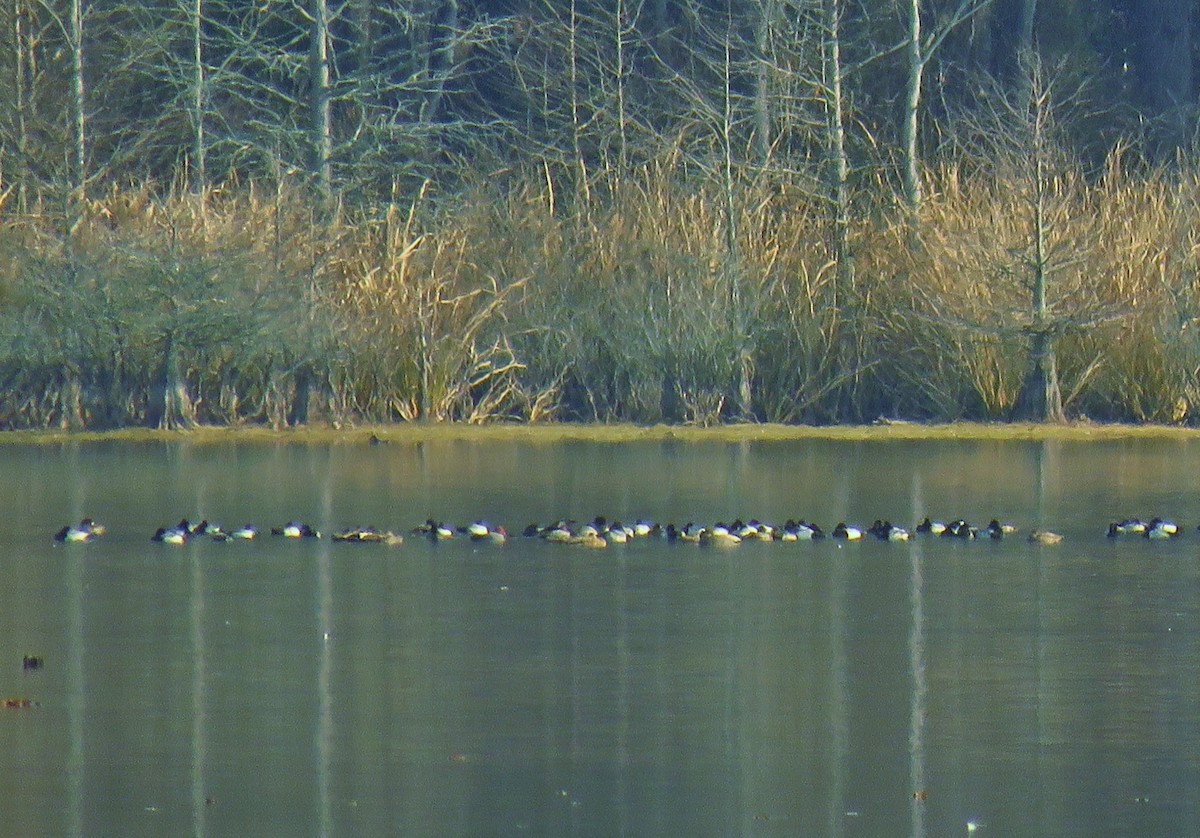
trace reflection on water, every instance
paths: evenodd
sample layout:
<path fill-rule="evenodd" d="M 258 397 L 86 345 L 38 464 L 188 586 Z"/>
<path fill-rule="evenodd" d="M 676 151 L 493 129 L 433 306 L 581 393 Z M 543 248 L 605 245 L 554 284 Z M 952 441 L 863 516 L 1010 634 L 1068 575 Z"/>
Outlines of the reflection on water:
<path fill-rule="evenodd" d="M 1200 464 L 1200 446 L 1178 443 L 836 443 L 561 445 L 455 442 L 412 446 L 117 445 L 0 448 L 0 502 L 13 513 L 0 529 L 0 692 L 37 701 L 37 707 L 0 711 L 0 791 L 7 834 L 802 835 L 977 834 L 1186 834 L 1194 828 L 1200 785 L 1200 617 L 1192 477 Z M 184 516 L 267 526 L 302 517 L 327 530 L 367 523 L 404 530 L 430 516 L 461 523 L 483 516 L 519 531 L 527 521 L 599 515 L 671 521 L 803 517 L 823 523 L 963 517 L 1052 527 L 1068 536 L 1060 548 L 936 539 L 907 544 L 747 544 L 730 551 L 646 541 L 592 553 L 514 537 L 505 547 L 409 540 L 398 548 L 313 542 L 150 544 L 149 533 Z M 1190 530 L 1178 542 L 1110 541 L 1102 534 L 1111 517 L 1177 516 Z M 87 514 L 106 522 L 110 533 L 94 545 L 53 547 L 48 534 Z M 40 653 L 46 669 L 22 673 L 19 658 Z"/>

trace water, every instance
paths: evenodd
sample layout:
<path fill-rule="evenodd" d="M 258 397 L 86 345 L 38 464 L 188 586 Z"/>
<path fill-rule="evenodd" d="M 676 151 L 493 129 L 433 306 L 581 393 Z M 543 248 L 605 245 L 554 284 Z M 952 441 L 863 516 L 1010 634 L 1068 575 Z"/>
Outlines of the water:
<path fill-rule="evenodd" d="M 1200 821 L 1200 579 L 1196 492 L 1200 444 L 1133 441 L 1106 443 L 826 443 L 557 445 L 452 442 L 420 445 L 121 444 L 0 447 L 0 698 L 30 698 L 34 707 L 0 709 L 0 834 L 9 835 L 866 835 L 1182 835 Z M 826 525 L 885 517 L 911 524 L 926 514 L 1049 526 L 1067 537 L 1057 548 L 985 542 L 746 544 L 729 551 L 647 541 L 597 552 L 514 538 L 505 546 L 409 539 L 399 547 L 276 540 L 172 547 L 148 542 L 154 528 L 187 517 L 268 526 L 301 517 L 327 531 L 361 523 L 406 530 L 430 515 L 460 524 L 483 516 L 519 531 L 526 522 L 597 515 L 670 521 L 804 517 Z M 1155 513 L 1178 518 L 1189 530 L 1173 543 L 1105 539 L 1108 519 Z M 106 523 L 110 533 L 91 545 L 52 546 L 50 534 L 87 514 Z M 42 655 L 45 668 L 24 673 L 23 654 Z"/>

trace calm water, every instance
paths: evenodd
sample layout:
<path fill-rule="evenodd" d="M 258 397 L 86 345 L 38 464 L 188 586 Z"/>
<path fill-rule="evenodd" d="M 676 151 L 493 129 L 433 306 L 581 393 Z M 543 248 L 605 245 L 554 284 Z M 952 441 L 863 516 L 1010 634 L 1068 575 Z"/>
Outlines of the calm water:
<path fill-rule="evenodd" d="M 108 835 L 569 836 L 1185 835 L 1200 823 L 1200 500 L 1200 445 L 1174 442 L 1028 443 L 519 444 L 489 442 L 374 446 L 119 444 L 53 447 L 0 446 L 0 695 L 33 700 L 35 707 L 0 710 L 0 835 Z M 328 530 L 364 523 L 406 530 L 430 516 L 461 524 L 483 516 L 519 531 L 527 522 L 598 515 L 666 521 L 804 517 L 825 524 L 963 516 L 982 525 L 993 516 L 1066 534 L 1059 548 L 985 542 L 747 544 L 729 551 L 647 541 L 597 552 L 514 538 L 504 547 L 408 540 L 398 547 L 276 540 L 172 547 L 148 542 L 153 529 L 184 516 L 267 526 L 300 517 Z M 1173 543 L 1105 539 L 1110 518 L 1175 516 L 1188 531 Z M 52 546 L 51 533 L 87 514 L 107 523 L 110 534 L 90 545 Z M 42 655 L 43 670 L 23 672 L 22 655 Z"/>

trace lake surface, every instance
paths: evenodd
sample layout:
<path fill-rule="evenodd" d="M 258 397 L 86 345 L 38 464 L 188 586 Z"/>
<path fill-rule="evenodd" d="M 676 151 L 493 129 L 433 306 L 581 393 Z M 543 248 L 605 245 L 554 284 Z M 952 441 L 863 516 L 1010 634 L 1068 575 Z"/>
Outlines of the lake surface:
<path fill-rule="evenodd" d="M 1200 822 L 1200 444 L 1176 441 L 1044 442 L 519 443 L 491 441 L 377 445 L 121 443 L 0 448 L 0 695 L 33 705 L 0 709 L 0 835 L 576 836 L 1185 835 Z M 437 545 L 411 535 L 396 547 L 263 537 L 252 543 L 155 544 L 148 536 L 183 517 L 266 527 L 301 518 L 327 531 L 364 524 L 406 531 L 430 516 L 460 525 L 484 517 L 518 534 L 527 522 L 598 516 L 675 522 L 802 517 L 822 524 L 963 517 L 982 526 L 992 517 L 1063 533 L 1062 545 L 919 538 L 910 543 L 748 543 L 721 550 L 649 539 L 595 551 L 513 536 L 502 546 L 458 539 Z M 1177 519 L 1186 531 L 1172 542 L 1105 538 L 1108 520 L 1159 514 Z M 108 534 L 89 545 L 53 545 L 51 534 L 86 515 L 107 524 Z M 43 668 L 24 671 L 23 655 L 42 656 Z"/>

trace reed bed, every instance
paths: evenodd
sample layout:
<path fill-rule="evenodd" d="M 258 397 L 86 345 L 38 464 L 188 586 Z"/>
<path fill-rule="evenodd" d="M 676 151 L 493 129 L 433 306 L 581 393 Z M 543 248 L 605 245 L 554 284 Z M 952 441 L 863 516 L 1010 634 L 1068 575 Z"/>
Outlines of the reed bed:
<path fill-rule="evenodd" d="M 724 181 L 669 156 L 632 172 L 505 171 L 448 196 L 431 185 L 384 205 L 315 216 L 309 196 L 298 186 L 229 185 L 201 194 L 158 195 L 147 188 L 113 190 L 95 201 L 70 236 L 48 214 L 6 215 L 0 236 L 0 426 L 8 430 L 227 425 L 342 427 L 397 422 L 589 421 L 707 425 L 740 422 L 828 424 L 888 419 L 1001 421 L 1012 414 L 1028 363 L 1030 238 L 1028 193 L 1021 183 L 947 167 L 927 172 L 928 196 L 916 220 L 895 209 L 886 190 L 860 195 L 850 239 L 854 271 L 837 270 L 828 205 L 808 184 L 747 169 Z M 1067 173 L 1051 181 L 1046 206 L 1049 294 L 1064 401 L 1070 417 L 1193 425 L 1200 419 L 1199 175 L 1184 171 L 1127 174 L 1117 158 L 1092 180 Z"/>

